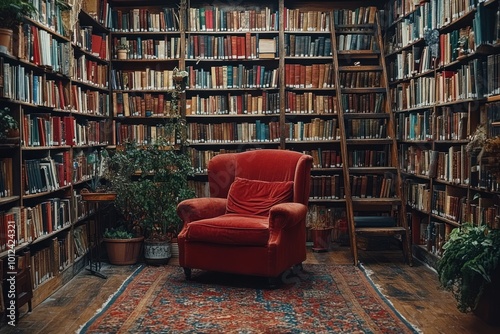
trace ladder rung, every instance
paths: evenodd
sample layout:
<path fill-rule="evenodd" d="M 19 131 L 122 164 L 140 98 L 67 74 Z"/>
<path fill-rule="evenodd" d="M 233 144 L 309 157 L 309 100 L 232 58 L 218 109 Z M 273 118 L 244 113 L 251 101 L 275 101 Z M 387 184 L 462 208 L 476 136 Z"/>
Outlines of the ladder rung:
<path fill-rule="evenodd" d="M 365 227 L 355 228 L 355 233 L 361 235 L 365 234 L 376 235 L 389 235 L 402 234 L 406 233 L 405 227 L 401 227 L 397 226 L 395 227 Z"/>

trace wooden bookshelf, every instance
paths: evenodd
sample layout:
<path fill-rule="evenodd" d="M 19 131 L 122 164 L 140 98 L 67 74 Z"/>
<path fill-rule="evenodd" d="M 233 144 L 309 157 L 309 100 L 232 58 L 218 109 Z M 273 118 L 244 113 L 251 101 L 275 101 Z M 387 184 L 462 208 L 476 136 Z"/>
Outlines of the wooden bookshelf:
<path fill-rule="evenodd" d="M 412 230 L 412 241 L 416 256 L 434 268 L 443 251 L 442 247 L 452 229 L 460 227 L 464 223 L 485 224 L 498 229 L 498 182 L 492 173 L 494 169 L 487 158 L 478 157 L 479 150 L 467 149 L 477 132 L 484 127 L 485 137 L 492 138 L 498 135 L 495 124 L 499 90 L 497 75 L 499 66 L 498 1 L 483 1 L 461 2 L 445 8 L 443 4 L 435 1 L 425 1 L 414 7 L 411 1 L 388 1 L 386 7 L 385 49 L 388 53 L 386 58 L 392 96 L 391 107 L 396 119 L 396 135 L 400 151 L 399 162 L 404 178 L 409 223 Z M 434 53 L 431 45 L 434 38 L 437 46 Z"/>

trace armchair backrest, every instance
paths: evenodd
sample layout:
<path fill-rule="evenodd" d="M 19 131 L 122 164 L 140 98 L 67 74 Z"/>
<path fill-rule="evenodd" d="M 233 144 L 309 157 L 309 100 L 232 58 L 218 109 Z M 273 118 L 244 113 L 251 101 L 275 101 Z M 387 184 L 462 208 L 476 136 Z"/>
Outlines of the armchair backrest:
<path fill-rule="evenodd" d="M 239 153 L 226 153 L 217 155 L 209 161 L 208 168 L 208 178 L 211 197 L 226 198 L 230 187 L 236 177 L 270 182 L 277 181 L 294 181 L 293 193 L 293 201 L 299 203 L 308 204 L 311 178 L 310 173 L 312 162 L 312 157 L 298 152 L 285 150 L 270 149 L 248 151 Z"/>

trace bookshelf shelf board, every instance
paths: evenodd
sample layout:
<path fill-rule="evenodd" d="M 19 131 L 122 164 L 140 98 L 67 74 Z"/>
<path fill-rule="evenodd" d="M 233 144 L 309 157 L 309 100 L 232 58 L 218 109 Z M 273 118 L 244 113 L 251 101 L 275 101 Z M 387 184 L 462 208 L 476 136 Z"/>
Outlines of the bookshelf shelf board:
<path fill-rule="evenodd" d="M 23 151 L 44 151 L 49 149 L 52 150 L 66 150 L 71 148 L 71 146 L 67 145 L 62 145 L 60 146 L 23 146 L 21 147 Z"/>
<path fill-rule="evenodd" d="M 227 63 L 225 62 L 244 63 L 251 63 L 258 62 L 260 63 L 264 61 L 270 62 L 274 62 L 278 60 L 279 58 L 243 58 L 239 59 L 237 58 L 226 58 L 222 59 L 220 58 L 203 58 L 199 57 L 201 58 L 186 58 L 184 62 L 189 63 L 195 62 L 194 63 L 198 64 L 198 62 L 207 62 L 213 63 L 222 62 Z M 310 59 L 315 57 L 306 57 Z"/>
<path fill-rule="evenodd" d="M 89 88 L 93 90 L 98 90 L 104 92 L 109 92 L 109 90 L 107 88 L 97 84 L 95 84 L 90 81 L 84 81 L 80 79 L 75 79 L 77 80 L 73 80 L 73 82 L 74 84 L 83 86 Z"/>
<path fill-rule="evenodd" d="M 286 142 L 286 144 L 319 144 L 327 142 L 330 143 L 340 143 L 340 140 L 327 139 L 317 140 L 292 140 L 288 139 L 284 142 Z"/>
<path fill-rule="evenodd" d="M 366 173 L 377 174 L 388 172 L 392 172 L 395 173 L 396 171 L 396 167 L 390 167 L 392 166 L 388 167 L 349 167 L 349 172 L 352 174 L 362 174 Z"/>
<path fill-rule="evenodd" d="M 9 196 L 5 197 L 0 197 L 0 205 L 2 205 L 12 203 L 17 201 L 20 197 L 21 196 Z M 2 257 L 0 254 L 0 258 Z"/>
<path fill-rule="evenodd" d="M 468 143 L 469 141 L 466 139 L 462 139 L 460 140 L 435 140 L 434 142 L 435 144 L 452 145 L 460 145 L 460 144 L 464 145 Z"/>
<path fill-rule="evenodd" d="M 117 30 L 111 32 L 112 37 L 121 36 L 135 36 L 139 37 L 146 36 L 158 36 L 162 37 L 166 35 L 174 36 L 178 36 L 180 35 L 180 31 L 123 31 Z"/>
<path fill-rule="evenodd" d="M 360 235 L 368 234 L 373 235 L 387 235 L 400 234 L 405 231 L 404 227 L 401 227 L 398 226 L 394 227 L 360 227 L 355 229 L 356 233 Z"/>
<path fill-rule="evenodd" d="M 344 119 L 385 119 L 390 117 L 390 113 L 344 113 Z"/>
<path fill-rule="evenodd" d="M 462 224 L 453 220 L 437 214 L 433 213 L 431 213 L 431 217 L 435 219 L 439 220 L 455 227 L 460 227 L 461 225 Z"/>
<path fill-rule="evenodd" d="M 259 87 L 253 88 L 237 88 L 221 87 L 219 88 L 188 88 L 187 87 L 186 92 L 196 92 L 200 91 L 207 92 L 218 92 L 220 93 L 222 88 L 225 91 L 239 91 L 243 92 L 254 91 L 276 91 L 280 89 L 277 87 L 267 87 L 257 88 Z"/>
<path fill-rule="evenodd" d="M 335 24 L 335 28 L 338 34 L 343 32 L 340 30 L 347 29 L 372 29 L 372 34 L 375 29 L 375 25 L 373 24 Z"/>
<path fill-rule="evenodd" d="M 51 28 L 44 25 L 36 21 L 31 19 L 32 18 L 25 17 L 25 20 L 31 24 L 31 25 L 35 26 L 40 29 L 44 30 L 48 32 L 54 37 L 56 37 L 61 40 L 66 42 L 70 42 L 70 38 L 62 35 L 51 29 Z"/>
<path fill-rule="evenodd" d="M 466 184 L 461 183 L 451 182 L 437 178 L 435 178 L 434 181 L 437 184 L 450 185 L 454 187 L 456 187 L 466 189 L 468 188 L 468 185 Z"/>
<path fill-rule="evenodd" d="M 450 31 L 455 30 L 465 25 L 472 25 L 472 21 L 477 10 L 474 8 L 465 13 L 461 16 L 453 20 L 447 24 L 441 27 L 440 28 L 440 33 L 446 33 Z"/>
<path fill-rule="evenodd" d="M 129 58 L 127 59 L 113 59 L 113 63 L 122 63 L 120 64 L 127 63 L 152 63 L 156 65 L 156 64 L 161 63 L 177 63 L 179 59 L 175 58 Z"/>
<path fill-rule="evenodd" d="M 415 45 L 416 45 L 420 44 L 424 42 L 424 40 L 423 38 L 419 38 L 410 42 L 406 45 L 404 46 L 400 46 L 395 50 L 391 51 L 391 52 L 386 54 L 386 58 L 390 58 L 394 57 L 398 54 L 405 50 L 410 49 Z"/>
<path fill-rule="evenodd" d="M 72 44 L 74 51 L 75 56 L 78 56 L 85 55 L 85 57 L 89 58 L 92 60 L 104 65 L 108 64 L 108 61 L 104 59 L 103 59 L 96 55 L 86 50 L 81 49 L 80 47 L 72 43 Z"/>
<path fill-rule="evenodd" d="M 325 87 L 315 88 L 309 87 L 311 88 L 301 87 L 286 87 L 285 90 L 288 91 L 316 91 L 320 92 L 322 91 L 331 92 L 335 92 L 337 88 L 333 87 Z"/>
<path fill-rule="evenodd" d="M 406 172 L 402 171 L 402 175 L 403 173 L 405 177 L 412 177 L 422 179 L 427 181 L 431 179 L 426 175 L 423 175 L 419 174 Z"/>
<path fill-rule="evenodd" d="M 14 249 L 17 253 L 17 251 L 27 247 L 30 243 L 28 242 L 24 242 L 24 243 L 16 245 Z M 5 250 L 7 251 L 0 252 L 0 258 L 4 258 L 4 257 L 8 256 L 9 252 L 9 250 Z"/>
<path fill-rule="evenodd" d="M 430 140 L 408 140 L 404 139 L 402 140 L 398 140 L 399 143 L 411 145 L 431 145 L 432 143 L 433 142 L 429 139 Z"/>
<path fill-rule="evenodd" d="M 193 114 L 195 115 L 191 114 L 186 115 L 186 118 L 193 119 L 203 119 L 210 118 L 211 120 L 215 118 L 227 119 L 238 118 L 238 119 L 243 118 L 256 118 L 260 119 L 265 118 L 274 118 L 279 117 L 279 113 L 269 114 L 270 113 L 262 114 L 252 114 L 248 113 L 246 114 Z"/>
<path fill-rule="evenodd" d="M 43 241 L 51 238 L 59 233 L 63 231 L 68 230 L 71 228 L 71 224 L 67 224 L 58 229 L 53 231 L 50 233 L 40 236 L 33 240 L 30 244 L 35 244 L 43 242 Z"/>
<path fill-rule="evenodd" d="M 375 93 L 385 93 L 386 91 L 386 89 L 385 88 L 377 87 L 373 87 L 369 88 L 341 88 L 342 93 L 362 94 Z"/>
<path fill-rule="evenodd" d="M 231 142 L 220 142 L 212 141 L 214 142 L 194 143 L 188 143 L 188 146 L 253 146 L 257 147 L 262 146 L 275 146 L 281 144 L 278 142 L 263 142 L 259 141 L 243 142 L 239 141 Z"/>
<path fill-rule="evenodd" d="M 391 144 L 392 140 L 389 138 L 386 138 L 382 139 L 346 139 L 346 143 L 349 145 L 382 145 Z"/>
<path fill-rule="evenodd" d="M 285 35 L 286 34 L 299 35 L 303 34 L 304 35 L 328 35 L 328 36 L 332 33 L 329 31 L 302 31 L 288 30 L 284 30 Z"/>
<path fill-rule="evenodd" d="M 38 198 L 52 194 L 59 192 L 63 190 L 68 189 L 72 186 L 70 185 L 67 185 L 63 186 L 51 191 L 40 192 L 33 194 L 27 194 L 22 196 L 24 200 L 29 200 Z"/>
<path fill-rule="evenodd" d="M 318 198 L 309 198 L 309 202 L 312 203 L 323 203 L 340 204 L 345 204 L 345 199 L 336 199 Z"/>
<path fill-rule="evenodd" d="M 352 198 L 353 206 L 355 207 L 368 205 L 379 206 L 394 205 L 398 205 L 401 203 L 401 199 L 397 198 L 362 198 L 354 197 Z"/>
<path fill-rule="evenodd" d="M 420 212 L 421 213 L 425 215 L 430 215 L 431 213 L 432 212 L 422 210 L 417 207 L 416 206 L 411 204 L 407 204 L 408 207 L 412 209 L 411 210 Z"/>
<path fill-rule="evenodd" d="M 500 100 L 500 94 L 498 94 L 496 95 L 490 96 L 487 98 L 487 102 L 499 102 Z"/>
<path fill-rule="evenodd" d="M 360 66 L 339 66 L 338 69 L 339 72 L 357 72 L 376 71 L 382 71 L 384 67 L 380 66 L 358 65 Z"/>
<path fill-rule="evenodd" d="M 324 172 L 333 172 L 342 173 L 342 167 L 334 167 L 326 168 L 318 167 L 314 167 L 310 170 L 313 172 L 319 173 Z"/>

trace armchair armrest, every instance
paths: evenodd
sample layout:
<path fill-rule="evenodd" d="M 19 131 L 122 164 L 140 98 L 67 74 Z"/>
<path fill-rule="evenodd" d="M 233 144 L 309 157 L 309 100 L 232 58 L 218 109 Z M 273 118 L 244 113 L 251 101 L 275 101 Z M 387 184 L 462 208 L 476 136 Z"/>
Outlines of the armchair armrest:
<path fill-rule="evenodd" d="M 178 204 L 177 208 L 177 212 L 179 216 L 185 224 L 198 220 L 216 217 L 225 214 L 226 208 L 226 204 L 227 200 L 223 198 L 213 198 L 206 197 L 202 198 L 196 198 L 185 200 Z"/>
<path fill-rule="evenodd" d="M 276 205 L 272 207 L 269 213 L 269 228 L 272 230 L 282 229 L 286 226 L 292 226 L 298 223 L 302 220 L 305 221 L 307 213 L 307 206 L 303 204 L 299 203 L 289 202 L 291 203 L 281 203 Z"/>

